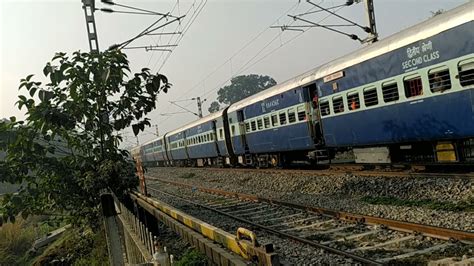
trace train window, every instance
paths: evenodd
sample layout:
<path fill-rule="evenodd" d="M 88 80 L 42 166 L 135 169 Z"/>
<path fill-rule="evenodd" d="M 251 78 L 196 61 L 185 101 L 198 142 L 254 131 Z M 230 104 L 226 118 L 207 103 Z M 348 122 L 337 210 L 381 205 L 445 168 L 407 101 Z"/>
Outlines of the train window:
<path fill-rule="evenodd" d="M 286 112 L 280 112 L 279 115 L 279 119 L 280 125 L 285 125 L 287 122 L 286 116 Z"/>
<path fill-rule="evenodd" d="M 321 115 L 324 116 L 326 116 L 330 114 L 329 102 L 327 101 L 324 101 L 320 102 L 319 106 L 321 111 Z"/>
<path fill-rule="evenodd" d="M 460 63 L 458 67 L 459 74 L 459 78 L 460 82 L 463 87 L 474 85 L 474 59 L 469 59 L 471 60 L 465 60 L 461 62 Z"/>
<path fill-rule="evenodd" d="M 399 98 L 398 86 L 396 82 L 389 82 L 382 84 L 382 90 L 383 98 L 385 103 L 395 101 L 397 101 Z"/>
<path fill-rule="evenodd" d="M 278 122 L 278 118 L 276 114 L 272 114 L 271 117 L 272 126 L 274 126 L 274 127 L 279 125 Z"/>
<path fill-rule="evenodd" d="M 356 110 L 360 108 L 360 101 L 358 92 L 354 92 L 356 93 L 348 93 L 347 95 L 347 99 L 349 110 Z"/>
<path fill-rule="evenodd" d="M 428 78 L 431 92 L 443 92 L 443 91 L 451 89 L 451 81 L 450 76 L 449 69 L 445 68 L 447 69 L 434 70 L 430 70 L 428 73 Z"/>
<path fill-rule="evenodd" d="M 250 123 L 248 122 L 246 123 L 245 124 L 246 128 L 246 132 L 250 132 Z"/>
<path fill-rule="evenodd" d="M 420 76 L 415 76 L 417 77 L 406 79 L 404 81 L 405 96 L 408 98 L 418 96 L 423 94 L 423 90 L 422 81 Z"/>
<path fill-rule="evenodd" d="M 210 133 L 211 142 L 212 141 L 214 141 L 214 132 Z"/>
<path fill-rule="evenodd" d="M 257 128 L 258 130 L 262 130 L 263 128 L 263 123 L 261 118 L 257 119 Z"/>
<path fill-rule="evenodd" d="M 270 118 L 267 116 L 265 116 L 263 120 L 264 120 L 264 125 L 265 129 L 269 128 L 270 126 Z"/>
<path fill-rule="evenodd" d="M 291 123 L 292 123 L 296 122 L 296 116 L 294 108 L 292 108 L 288 110 L 288 122 Z"/>
<path fill-rule="evenodd" d="M 343 98 L 340 96 L 336 97 L 334 97 L 333 100 L 334 113 L 337 113 L 344 112 L 344 109 Z"/>
<path fill-rule="evenodd" d="M 220 139 L 224 139 L 223 131 L 222 127 L 220 130 L 219 128 L 219 135 Z"/>
<path fill-rule="evenodd" d="M 306 116 L 305 107 L 303 106 L 299 106 L 298 105 L 297 110 L 298 121 L 302 121 L 306 120 Z"/>
<path fill-rule="evenodd" d="M 252 122 L 251 120 L 251 130 L 254 131 L 256 130 L 256 123 L 254 119 Z"/>
<path fill-rule="evenodd" d="M 378 100 L 377 91 L 375 87 L 371 88 L 364 89 L 363 93 L 365 105 L 367 107 L 373 106 L 378 104 Z"/>
<path fill-rule="evenodd" d="M 233 124 L 231 127 L 231 135 L 234 136 L 235 136 L 235 127 Z"/>

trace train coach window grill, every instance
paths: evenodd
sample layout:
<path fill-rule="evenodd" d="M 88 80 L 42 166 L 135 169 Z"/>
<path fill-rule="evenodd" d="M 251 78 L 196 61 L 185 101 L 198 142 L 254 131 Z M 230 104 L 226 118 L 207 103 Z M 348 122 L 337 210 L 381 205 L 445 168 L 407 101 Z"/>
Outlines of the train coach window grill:
<path fill-rule="evenodd" d="M 303 106 L 299 106 L 298 105 L 297 110 L 298 121 L 302 121 L 306 120 L 306 116 L 305 107 Z"/>
<path fill-rule="evenodd" d="M 279 125 L 278 122 L 278 118 L 276 114 L 272 114 L 271 116 L 272 126 L 274 127 Z"/>
<path fill-rule="evenodd" d="M 257 126 L 258 130 L 262 130 L 263 128 L 263 123 L 261 118 L 260 117 L 257 121 Z"/>
<path fill-rule="evenodd" d="M 472 59 L 461 61 L 458 67 L 459 74 L 459 78 L 461 85 L 461 86 L 465 87 L 467 86 L 474 85 L 474 58 Z"/>
<path fill-rule="evenodd" d="M 344 112 L 344 109 L 343 98 L 340 96 L 336 97 L 334 97 L 333 100 L 334 113 L 339 113 Z"/>
<path fill-rule="evenodd" d="M 321 114 L 322 116 L 326 116 L 330 114 L 329 102 L 327 101 L 322 101 L 324 102 L 320 102 L 320 106 Z"/>
<path fill-rule="evenodd" d="M 280 112 L 279 115 L 280 125 L 285 125 L 287 123 L 286 116 L 286 112 Z"/>
<path fill-rule="evenodd" d="M 294 108 L 292 108 L 288 110 L 288 122 L 291 123 L 292 123 L 296 122 L 296 116 Z"/>
<path fill-rule="evenodd" d="M 246 132 L 250 132 L 250 123 L 248 122 L 246 123 L 245 124 L 246 128 Z"/>
<path fill-rule="evenodd" d="M 404 81 L 405 94 L 407 98 L 418 96 L 423 94 L 423 90 L 422 81 L 420 76 L 417 76 L 417 77 L 406 79 Z"/>
<path fill-rule="evenodd" d="M 368 106 L 373 106 L 378 104 L 378 100 L 377 91 L 375 87 L 373 88 L 364 89 L 363 95 L 364 97 L 365 106 L 370 107 Z"/>
<path fill-rule="evenodd" d="M 256 123 L 254 119 L 252 122 L 251 120 L 251 130 L 254 131 L 256 130 Z"/>
<path fill-rule="evenodd" d="M 347 99 L 349 110 L 356 110 L 360 108 L 360 102 L 359 95 L 356 91 L 356 93 L 348 93 L 347 95 Z"/>
<path fill-rule="evenodd" d="M 223 128 L 219 129 L 219 135 L 220 139 L 224 139 L 223 129 L 221 129 Z"/>
<path fill-rule="evenodd" d="M 449 69 L 445 69 L 441 70 L 433 70 L 429 71 L 428 75 L 429 85 L 430 83 L 430 88 L 432 92 L 443 92 L 443 91 L 451 89 L 451 81 L 450 76 Z"/>
<path fill-rule="evenodd" d="M 397 101 L 399 98 L 398 86 L 396 82 L 388 82 L 390 83 L 386 83 L 382 84 L 382 90 L 383 98 L 385 103 L 395 101 Z"/>
<path fill-rule="evenodd" d="M 270 126 L 270 118 L 267 116 L 266 116 L 263 118 L 264 124 L 265 129 L 268 129 Z"/>

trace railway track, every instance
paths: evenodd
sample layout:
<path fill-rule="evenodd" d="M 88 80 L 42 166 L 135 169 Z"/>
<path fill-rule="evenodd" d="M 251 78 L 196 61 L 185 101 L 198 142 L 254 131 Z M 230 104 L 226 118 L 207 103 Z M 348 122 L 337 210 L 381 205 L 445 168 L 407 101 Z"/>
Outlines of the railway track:
<path fill-rule="evenodd" d="M 200 208 L 208 210 L 282 238 L 289 239 L 320 249 L 349 258 L 355 261 L 367 264 L 406 263 L 426 263 L 433 260 L 439 260 L 453 257 L 463 259 L 474 257 L 474 233 L 378 218 L 294 204 L 250 195 L 200 187 L 156 178 L 148 178 L 154 181 L 148 184 L 149 192 L 156 197 L 171 197 L 183 200 Z"/>
<path fill-rule="evenodd" d="M 453 178 L 465 178 L 474 180 L 474 172 L 425 172 L 422 167 L 418 168 L 416 167 L 408 170 L 400 168 L 381 168 L 375 165 L 373 169 L 367 169 L 364 166 L 352 164 L 341 164 L 339 165 L 335 164 L 326 169 L 304 169 L 292 168 L 288 169 L 270 168 L 257 169 L 255 168 L 231 168 L 232 171 L 241 172 L 256 172 L 267 173 L 290 174 L 295 174 L 317 176 L 328 176 L 344 174 L 350 174 L 363 176 L 386 177 L 417 177 L 421 178 L 426 177 Z M 230 168 L 200 167 L 187 167 L 186 169 L 192 170 L 196 169 L 219 172 L 220 171 L 228 171 Z"/>

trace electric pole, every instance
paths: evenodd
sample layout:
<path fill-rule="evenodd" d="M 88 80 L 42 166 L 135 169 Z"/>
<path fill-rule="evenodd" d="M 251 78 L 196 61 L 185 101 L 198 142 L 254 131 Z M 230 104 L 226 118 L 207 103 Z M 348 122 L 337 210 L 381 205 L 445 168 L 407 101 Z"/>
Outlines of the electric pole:
<path fill-rule="evenodd" d="M 369 43 L 373 43 L 377 41 L 378 41 L 378 35 L 376 27 L 375 12 L 373 2 L 373 0 L 365 0 L 365 5 L 368 21 L 368 26 L 370 30 L 369 36 L 367 37 L 366 42 Z"/>
<path fill-rule="evenodd" d="M 86 21 L 86 26 L 88 34 L 89 44 L 91 52 L 98 52 L 99 50 L 97 35 L 95 20 L 94 16 L 95 6 L 95 0 L 82 0 Z"/>
<path fill-rule="evenodd" d="M 199 97 L 196 98 L 198 109 L 198 114 L 201 119 L 203 116 L 202 109 L 202 105 L 201 98 Z M 203 101 L 204 102 L 206 99 Z"/>

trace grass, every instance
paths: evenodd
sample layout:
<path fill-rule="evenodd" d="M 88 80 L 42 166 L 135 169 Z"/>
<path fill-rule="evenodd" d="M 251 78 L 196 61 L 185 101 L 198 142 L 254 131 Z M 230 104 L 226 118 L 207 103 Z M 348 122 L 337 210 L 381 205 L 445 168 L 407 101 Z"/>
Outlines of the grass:
<path fill-rule="evenodd" d="M 18 217 L 15 223 L 7 223 L 3 224 L 0 228 L 0 265 L 11 265 L 26 264 L 29 259 L 27 252 L 31 247 L 36 237 L 36 234 L 34 228 L 28 224 L 28 222 Z"/>
<path fill-rule="evenodd" d="M 201 266 L 208 265 L 206 257 L 201 253 L 194 249 L 190 249 L 185 253 L 183 255 L 179 260 L 175 262 L 174 266 L 190 266 L 188 265 L 195 266 Z"/>
<path fill-rule="evenodd" d="M 96 233 L 94 233 L 90 230 L 83 231 L 78 229 L 73 230 L 68 230 L 63 236 L 48 247 L 33 263 L 33 265 L 48 265 L 56 263 L 60 263 L 62 265 L 109 265 L 105 234 L 102 230 Z"/>
<path fill-rule="evenodd" d="M 422 207 L 430 209 L 447 211 L 464 212 L 474 212 L 474 197 L 466 201 L 455 202 L 439 201 L 432 200 L 428 199 L 418 200 L 413 200 L 401 199 L 393 197 L 389 197 L 379 196 L 375 197 L 371 196 L 364 196 L 361 200 L 366 203 L 378 205 L 390 205 L 394 206 L 417 207 Z"/>
<path fill-rule="evenodd" d="M 186 173 L 181 175 L 180 174 L 179 178 L 186 179 L 194 178 L 196 175 L 195 173 Z"/>

